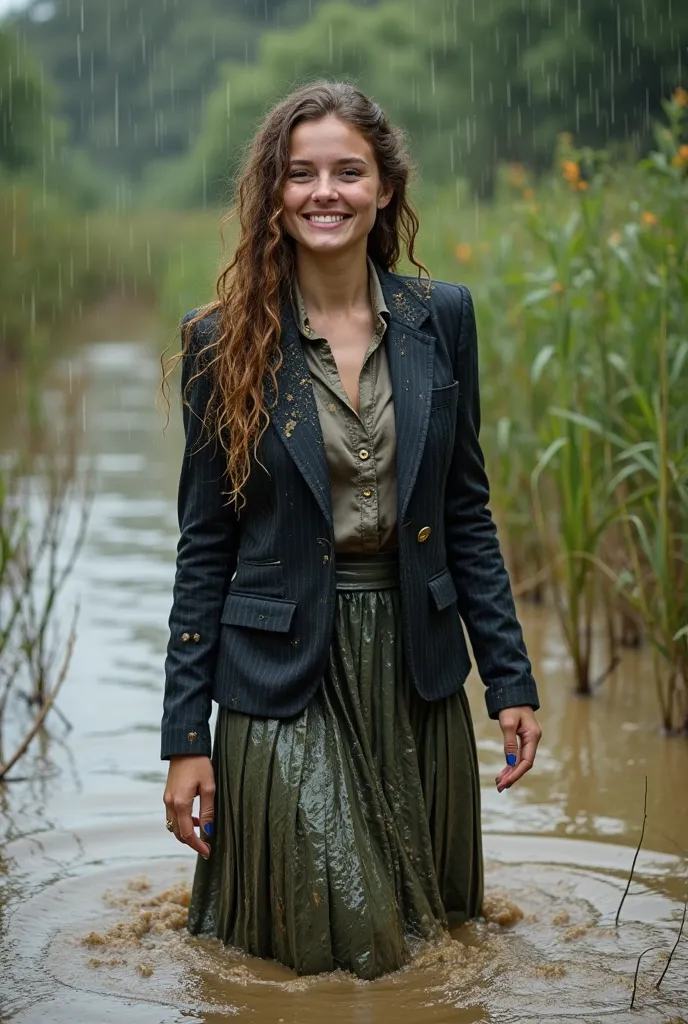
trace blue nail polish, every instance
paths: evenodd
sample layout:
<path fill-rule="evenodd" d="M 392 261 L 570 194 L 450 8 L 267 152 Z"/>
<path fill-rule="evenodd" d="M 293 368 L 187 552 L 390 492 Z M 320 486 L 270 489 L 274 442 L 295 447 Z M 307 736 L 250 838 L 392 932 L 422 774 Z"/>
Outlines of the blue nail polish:
<path fill-rule="evenodd" d="M 512 767 L 516 766 L 517 758 L 516 754 L 506 754 L 506 761 L 508 766 Z"/>
<path fill-rule="evenodd" d="M 203 826 L 203 830 L 206 836 L 211 837 L 213 834 L 213 823 L 209 822 Z"/>

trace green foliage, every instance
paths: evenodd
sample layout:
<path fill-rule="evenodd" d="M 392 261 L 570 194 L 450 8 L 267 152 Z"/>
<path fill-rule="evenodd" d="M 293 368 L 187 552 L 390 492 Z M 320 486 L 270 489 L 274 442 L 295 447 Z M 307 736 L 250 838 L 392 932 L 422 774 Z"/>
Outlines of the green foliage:
<path fill-rule="evenodd" d="M 10 171 L 18 171 L 35 164 L 40 158 L 45 135 L 44 112 L 44 89 L 38 72 L 13 36 L 9 33 L 0 29 L 0 167 Z"/>
<path fill-rule="evenodd" d="M 394 119 L 408 129 L 425 181 L 439 183 L 466 176 L 482 196 L 492 196 L 500 160 L 521 161 L 538 170 L 549 166 L 557 134 L 565 129 L 575 132 L 583 144 L 642 147 L 649 139 L 651 115 L 659 112 L 662 94 L 678 80 L 681 50 L 688 38 L 688 9 L 660 0 L 651 14 L 643 0 L 630 0 L 623 9 L 607 0 L 566 1 L 556 5 L 538 0 L 494 0 L 489 4 L 440 0 L 385 0 L 363 9 L 343 0 L 334 0 L 318 7 L 310 21 L 291 30 L 270 30 L 261 35 L 254 63 L 229 61 L 224 80 L 208 99 L 202 128 L 193 151 L 166 176 L 150 178 L 162 200 L 192 203 L 225 198 L 228 182 L 260 117 L 273 102 L 299 83 L 321 76 L 351 78 L 376 97 Z"/>
<path fill-rule="evenodd" d="M 69 125 L 71 144 L 85 151 L 96 164 L 136 180 L 147 163 L 186 153 L 197 136 L 207 94 L 217 85 L 223 62 L 230 59 L 242 64 L 253 59 L 259 34 L 267 25 L 289 24 L 308 15 L 313 3 L 278 0 L 199 0 L 190 6 L 179 0 L 129 0 L 125 3 L 100 0 L 76 3 L 71 0 L 55 0 L 49 18 L 43 16 L 43 0 L 36 0 L 12 19 L 23 41 L 35 52 L 60 91 L 60 113 Z"/>
<path fill-rule="evenodd" d="M 507 178 L 511 227 L 501 231 L 477 265 L 470 243 L 460 242 L 455 254 L 484 284 L 482 304 L 483 372 L 487 446 L 496 503 L 508 513 L 505 524 L 511 548 L 538 552 L 523 574 L 547 580 L 556 601 L 580 693 L 594 688 L 593 620 L 607 606 L 612 662 L 618 641 L 618 616 L 631 614 L 651 641 L 662 663 L 656 678 L 665 729 L 688 724 L 688 338 L 684 313 L 688 302 L 688 93 L 679 89 L 665 106 L 668 126 L 657 130 L 658 148 L 636 167 L 614 168 L 597 154 L 574 148 L 569 137 L 562 138 L 557 159 L 562 178 L 534 191 L 522 167 L 511 168 Z"/>

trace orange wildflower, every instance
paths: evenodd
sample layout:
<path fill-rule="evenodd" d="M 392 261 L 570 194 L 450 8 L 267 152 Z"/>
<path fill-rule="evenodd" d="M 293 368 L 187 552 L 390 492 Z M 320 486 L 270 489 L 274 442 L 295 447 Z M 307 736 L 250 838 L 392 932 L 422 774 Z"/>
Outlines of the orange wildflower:
<path fill-rule="evenodd" d="M 679 106 L 684 107 L 688 107 L 688 90 L 679 86 L 675 90 L 673 94 L 673 99 Z"/>
<path fill-rule="evenodd" d="M 558 294 L 562 293 L 564 291 L 564 287 L 561 282 L 557 280 L 552 283 L 551 288 L 552 291 Z"/>
<path fill-rule="evenodd" d="M 675 166 L 683 167 L 688 166 L 688 145 L 685 144 L 680 146 L 672 161 Z"/>
<path fill-rule="evenodd" d="M 657 216 L 653 213 L 649 211 L 643 211 L 641 218 L 642 223 L 646 226 L 653 226 L 657 224 L 658 220 Z"/>
<path fill-rule="evenodd" d="M 621 235 L 619 231 L 615 231 L 610 234 L 608 241 L 609 245 L 618 245 L 621 241 Z"/>
<path fill-rule="evenodd" d="M 528 201 L 533 199 L 534 195 L 534 190 L 531 188 L 524 189 L 522 194 L 524 199 Z"/>
<path fill-rule="evenodd" d="M 580 168 L 577 162 L 570 160 L 565 160 L 561 162 L 563 178 L 574 188 L 580 180 Z"/>
<path fill-rule="evenodd" d="M 465 264 L 469 263 L 472 258 L 472 246 L 468 243 L 457 243 L 455 250 L 455 256 L 458 262 Z"/>
<path fill-rule="evenodd" d="M 588 182 L 583 180 L 576 182 L 576 189 L 579 191 L 584 191 L 588 189 Z"/>

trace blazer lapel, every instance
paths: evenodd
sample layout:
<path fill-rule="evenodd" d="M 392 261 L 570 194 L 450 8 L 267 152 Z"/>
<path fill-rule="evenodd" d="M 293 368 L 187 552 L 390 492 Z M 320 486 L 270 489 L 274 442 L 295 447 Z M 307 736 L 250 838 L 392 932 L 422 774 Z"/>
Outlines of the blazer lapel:
<path fill-rule="evenodd" d="M 412 292 L 417 288 L 420 292 L 424 287 L 423 283 L 406 282 L 377 268 L 390 317 L 390 323 L 387 335 L 387 352 L 394 399 L 397 453 L 398 501 L 398 519 L 400 527 L 404 520 L 425 445 L 429 420 L 433 376 L 435 336 L 419 329 L 429 317 L 429 310 Z"/>
<path fill-rule="evenodd" d="M 329 525 L 333 530 L 333 520 L 329 473 L 321 427 L 310 375 L 291 307 L 288 301 L 283 309 L 281 342 L 282 364 L 277 373 L 278 396 L 276 406 L 270 409 L 271 422 L 314 495 Z M 269 405 L 273 401 L 271 380 L 266 387 L 266 399 Z"/>

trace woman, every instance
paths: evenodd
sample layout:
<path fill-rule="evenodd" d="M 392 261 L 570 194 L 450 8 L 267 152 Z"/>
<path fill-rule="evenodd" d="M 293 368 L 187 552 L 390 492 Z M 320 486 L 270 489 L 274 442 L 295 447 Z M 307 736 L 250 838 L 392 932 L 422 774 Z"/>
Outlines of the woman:
<path fill-rule="evenodd" d="M 268 115 L 253 142 L 238 189 L 239 237 L 234 258 L 218 279 L 218 301 L 184 319 L 182 383 L 186 442 L 179 492 L 180 536 L 166 671 L 161 757 L 170 761 L 164 800 L 169 831 L 199 853 L 188 928 L 309 974 L 341 968 L 370 980 L 405 963 L 416 940 L 436 939 L 452 923 L 479 915 L 483 893 L 478 768 L 471 719 L 463 686 L 470 664 L 460 620 L 466 624 L 486 691 L 488 712 L 503 728 L 507 764 L 497 778 L 497 790 L 507 789 L 531 767 L 539 739 L 537 694 L 487 502 L 488 487 L 480 445 L 476 330 L 470 294 L 464 287 L 411 280 L 392 273 L 404 249 L 412 264 L 418 222 L 407 197 L 409 164 L 402 137 L 375 103 L 349 84 L 315 83 L 295 92 Z M 220 705 L 211 762 L 208 720 L 213 699 Z M 192 819 L 192 802 L 199 795 L 200 817 Z"/>

